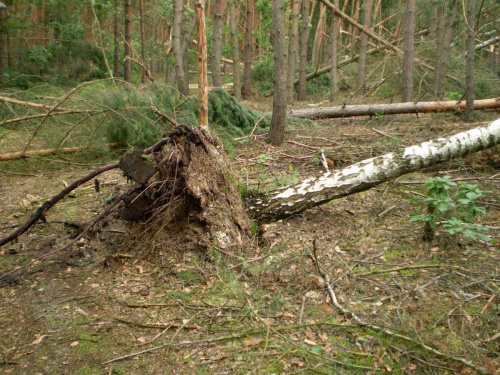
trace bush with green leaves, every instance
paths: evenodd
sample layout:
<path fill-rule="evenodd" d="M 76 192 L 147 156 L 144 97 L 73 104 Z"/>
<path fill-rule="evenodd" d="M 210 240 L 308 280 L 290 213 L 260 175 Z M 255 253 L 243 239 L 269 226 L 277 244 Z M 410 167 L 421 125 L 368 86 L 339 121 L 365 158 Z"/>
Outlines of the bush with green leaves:
<path fill-rule="evenodd" d="M 493 239 L 486 234 L 490 229 L 486 226 L 474 223 L 474 220 L 478 217 L 485 214 L 485 210 L 478 200 L 483 197 L 485 192 L 479 189 L 477 185 L 462 183 L 458 184 L 450 180 L 449 176 L 426 179 L 425 185 L 427 198 L 420 204 L 428 210 L 425 214 L 417 215 L 413 215 L 409 220 L 415 222 L 424 222 L 424 239 L 428 241 L 432 240 L 435 236 L 436 229 L 440 227 L 447 233 L 454 236 L 459 235 L 474 240 L 478 239 L 489 242 Z"/>

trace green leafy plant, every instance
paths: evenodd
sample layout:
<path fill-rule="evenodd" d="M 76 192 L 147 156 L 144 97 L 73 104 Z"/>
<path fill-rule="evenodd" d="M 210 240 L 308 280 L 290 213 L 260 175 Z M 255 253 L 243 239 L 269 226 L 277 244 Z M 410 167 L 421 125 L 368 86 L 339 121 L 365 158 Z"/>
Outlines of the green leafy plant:
<path fill-rule="evenodd" d="M 431 178 L 426 180 L 425 185 L 427 198 L 421 203 L 426 209 L 428 213 L 420 215 L 413 215 L 409 220 L 415 222 L 424 222 L 424 240 L 429 241 L 435 238 L 436 227 L 442 227 L 445 232 L 451 235 L 461 235 L 466 238 L 473 239 L 480 239 L 488 242 L 492 240 L 487 234 L 489 227 L 472 222 L 479 216 L 485 214 L 484 207 L 480 206 L 479 199 L 486 193 L 479 189 L 477 185 L 462 183 L 458 184 L 450 180 L 448 176 L 443 177 Z"/>
<path fill-rule="evenodd" d="M 446 96 L 448 100 L 460 100 L 462 97 L 462 93 L 458 92 L 446 92 L 445 95 Z"/>

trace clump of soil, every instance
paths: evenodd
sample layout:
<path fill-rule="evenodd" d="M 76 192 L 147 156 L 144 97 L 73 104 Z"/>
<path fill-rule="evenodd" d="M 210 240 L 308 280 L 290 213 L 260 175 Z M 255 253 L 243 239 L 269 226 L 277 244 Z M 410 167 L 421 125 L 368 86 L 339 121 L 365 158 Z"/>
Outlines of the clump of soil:
<path fill-rule="evenodd" d="M 175 240 L 176 244 L 188 249 L 195 247 L 208 248 L 212 246 L 226 250 L 241 248 L 247 243 L 250 236 L 250 223 L 235 185 L 235 179 L 230 162 L 219 140 L 203 129 L 183 125 L 173 129 L 168 135 L 166 144 L 154 150 L 150 160 L 143 160 L 141 156 L 133 152 L 128 154 L 120 160 L 120 167 L 134 183 L 127 193 L 121 196 L 125 204 L 119 213 L 122 219 L 143 222 L 152 239 Z"/>

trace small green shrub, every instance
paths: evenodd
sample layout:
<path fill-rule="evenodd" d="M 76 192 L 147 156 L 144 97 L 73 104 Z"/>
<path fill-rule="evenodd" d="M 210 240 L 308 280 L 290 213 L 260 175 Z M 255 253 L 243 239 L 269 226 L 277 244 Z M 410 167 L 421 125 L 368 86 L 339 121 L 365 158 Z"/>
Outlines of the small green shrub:
<path fill-rule="evenodd" d="M 486 214 L 484 208 L 480 205 L 479 200 L 485 193 L 475 185 L 463 183 L 457 184 L 446 177 L 430 178 L 426 180 L 425 185 L 427 198 L 420 204 L 427 209 L 427 213 L 422 215 L 413 215 L 410 219 L 410 221 L 424 222 L 424 239 L 428 241 L 434 239 L 436 227 L 441 226 L 445 232 L 451 235 L 462 235 L 463 237 L 475 240 L 480 239 L 484 241 L 492 241 L 491 237 L 486 234 L 489 230 L 488 226 L 472 223 L 478 216 Z"/>

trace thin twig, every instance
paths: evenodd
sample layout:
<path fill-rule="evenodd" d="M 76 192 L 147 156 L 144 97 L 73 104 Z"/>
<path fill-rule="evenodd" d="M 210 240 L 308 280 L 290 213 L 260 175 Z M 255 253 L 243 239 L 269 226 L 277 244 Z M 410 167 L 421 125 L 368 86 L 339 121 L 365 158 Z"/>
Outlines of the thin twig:
<path fill-rule="evenodd" d="M 443 353 L 421 342 L 415 340 L 409 337 L 378 325 L 367 322 L 362 319 L 353 312 L 347 309 L 338 302 L 337 297 L 330 282 L 330 278 L 328 274 L 320 265 L 317 257 L 315 255 L 315 260 L 317 262 L 317 267 L 320 271 L 320 274 L 323 278 L 333 305 L 343 314 L 351 318 L 355 322 L 361 326 L 367 327 L 373 330 L 411 343 L 440 357 L 457 362 L 459 362 L 480 374 L 485 375 L 489 374 L 486 368 L 477 366 L 471 362 L 463 358 Z M 315 242 L 313 242 L 313 246 L 315 246 Z"/>

